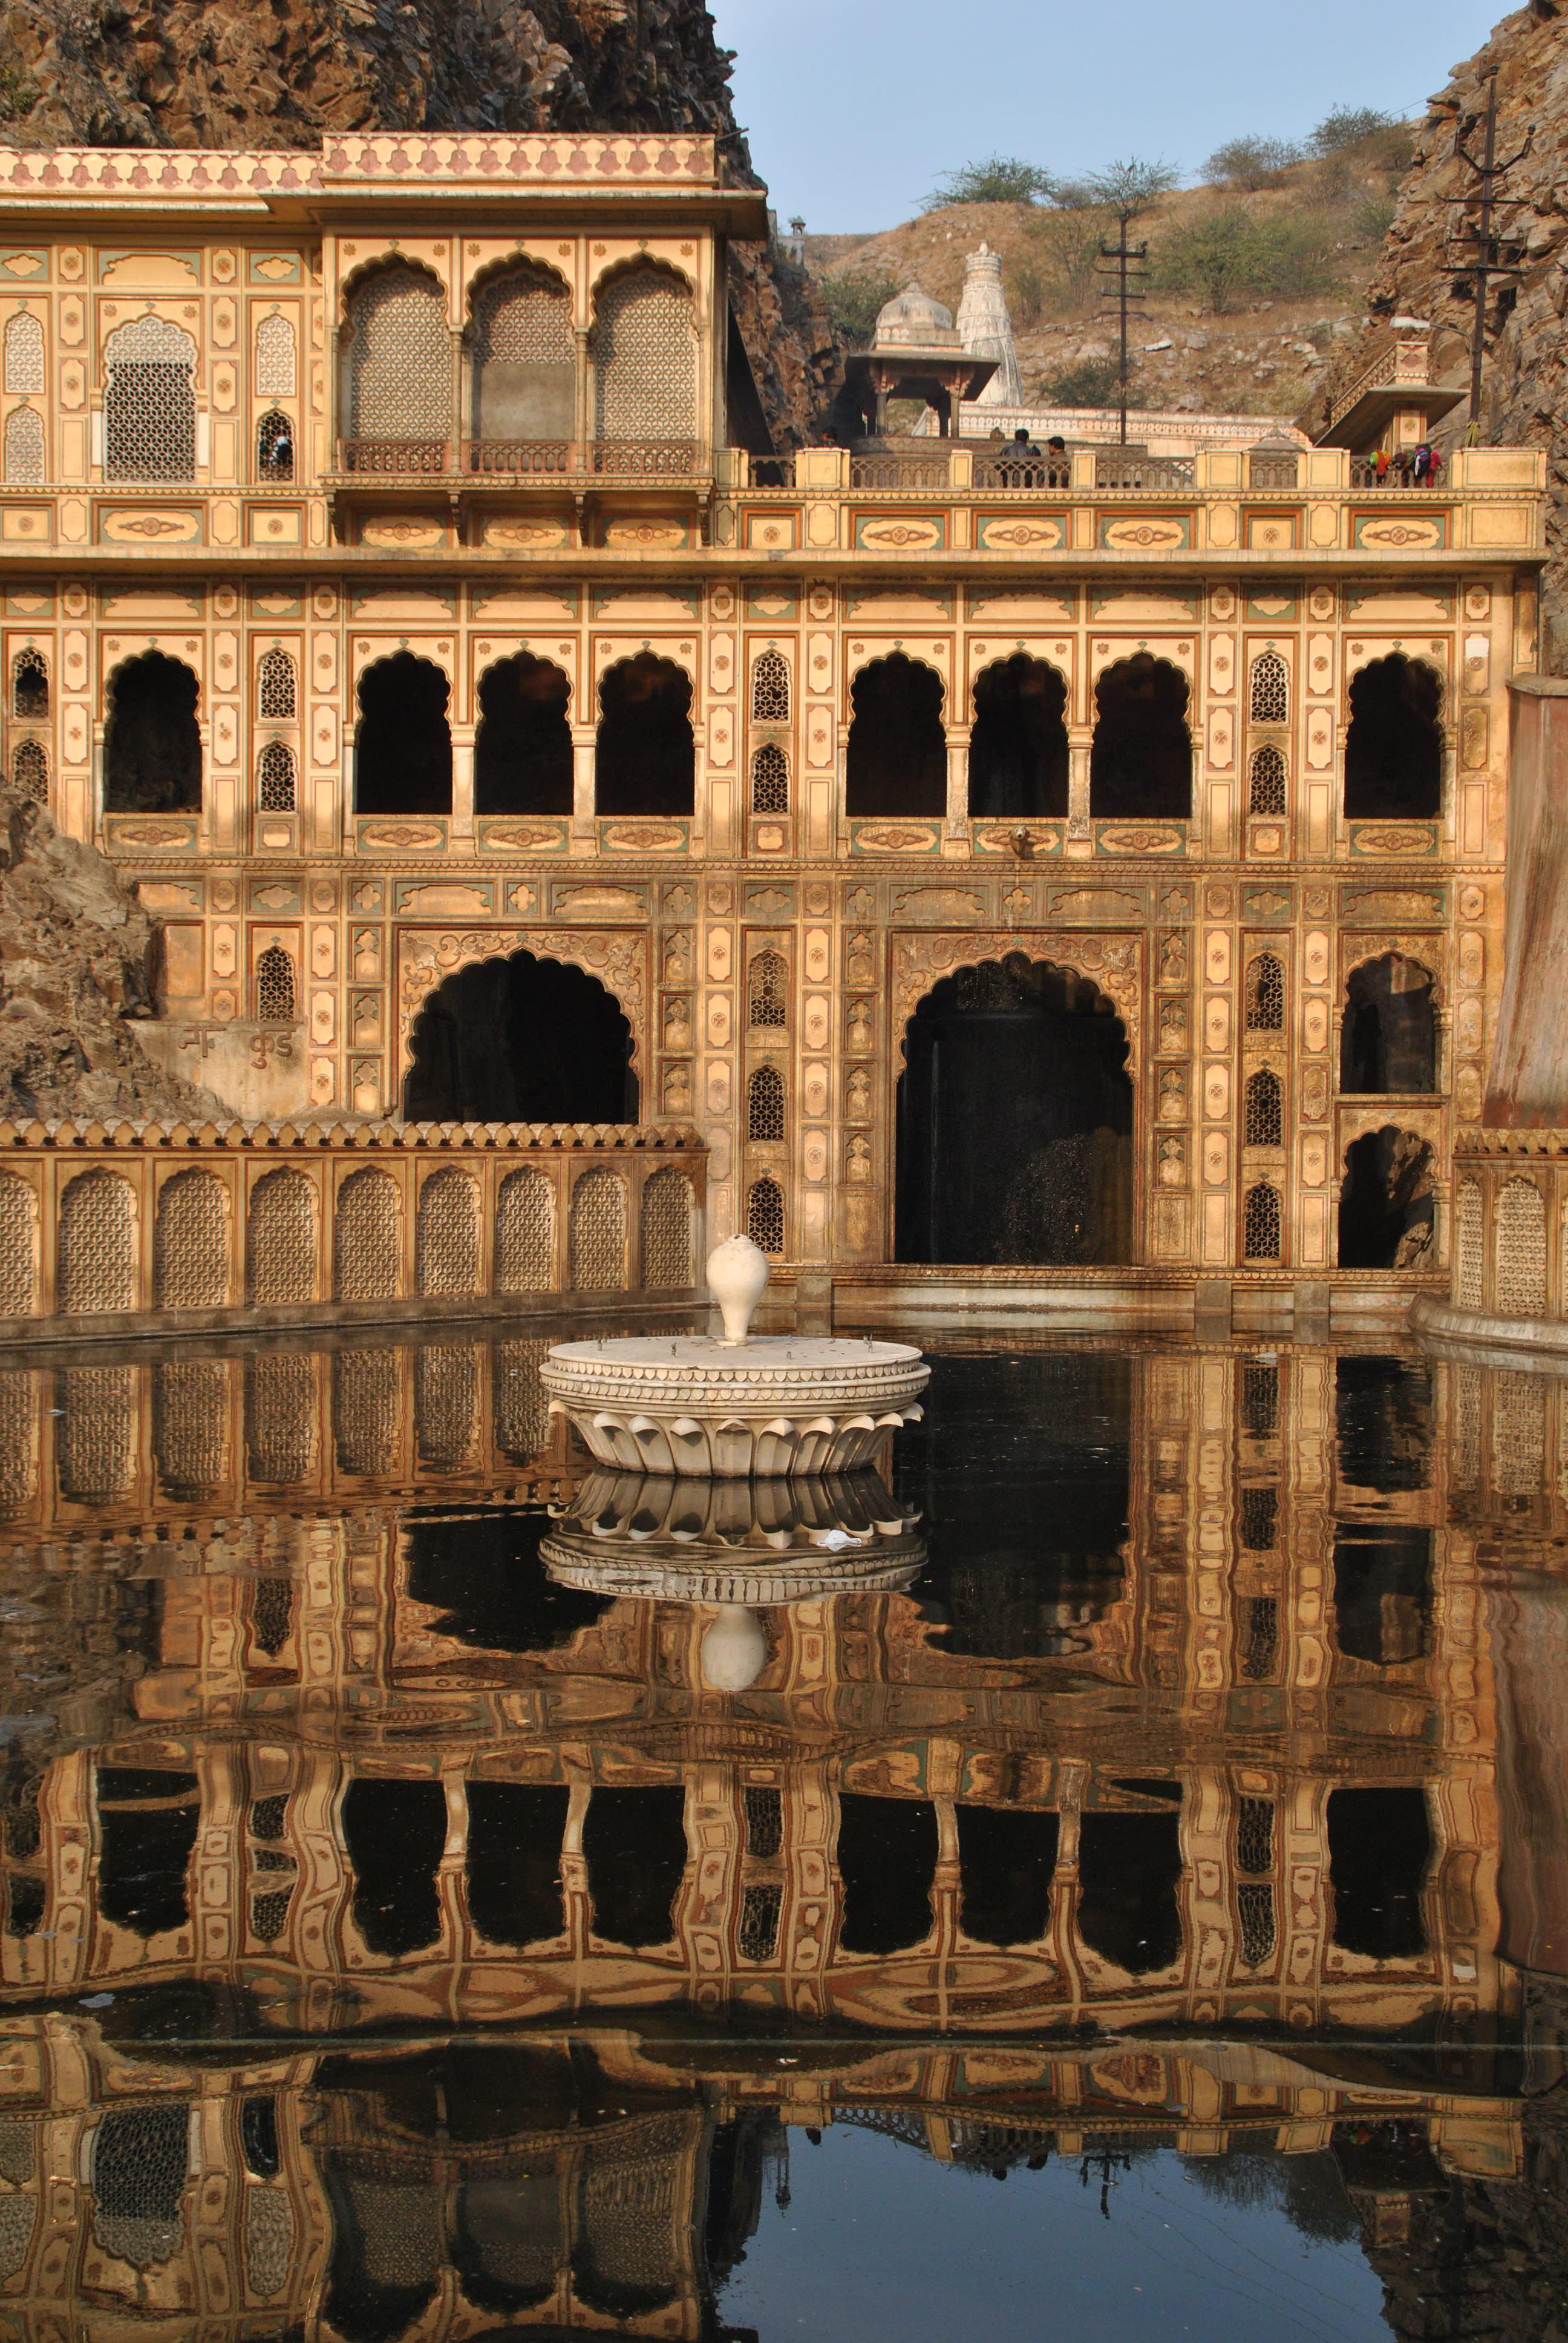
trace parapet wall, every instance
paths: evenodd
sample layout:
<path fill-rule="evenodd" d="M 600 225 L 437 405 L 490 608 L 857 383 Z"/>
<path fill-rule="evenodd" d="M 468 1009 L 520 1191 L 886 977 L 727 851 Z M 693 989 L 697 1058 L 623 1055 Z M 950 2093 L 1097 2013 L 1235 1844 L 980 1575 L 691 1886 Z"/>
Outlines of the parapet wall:
<path fill-rule="evenodd" d="M 693 1299 L 703 1247 L 706 1151 L 689 1126 L 471 1124 L 87 1124 L 0 1121 L 0 1344 L 138 1332 L 558 1312 L 578 1301 L 598 1311 L 619 1295 L 678 1305 Z"/>

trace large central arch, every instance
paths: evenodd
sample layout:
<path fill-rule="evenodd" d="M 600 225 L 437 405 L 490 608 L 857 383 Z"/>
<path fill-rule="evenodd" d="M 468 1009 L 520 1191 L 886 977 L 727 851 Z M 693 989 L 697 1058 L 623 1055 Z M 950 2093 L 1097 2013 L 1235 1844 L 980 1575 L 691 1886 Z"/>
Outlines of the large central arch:
<path fill-rule="evenodd" d="M 615 996 L 585 970 L 526 951 L 477 961 L 451 974 L 428 995 L 412 1028 L 402 1111 L 409 1121 L 635 1123 L 638 1108 L 638 1082 L 631 1064 L 634 1044 L 630 1025 Z"/>
<path fill-rule="evenodd" d="M 1091 1264 L 1126 1262 L 1131 1253 L 1132 1097 L 1127 1032 L 1110 1001 L 1076 972 L 1019 952 L 959 970 L 935 985 L 907 1024 L 897 1111 L 896 1256 L 900 1262 Z"/>

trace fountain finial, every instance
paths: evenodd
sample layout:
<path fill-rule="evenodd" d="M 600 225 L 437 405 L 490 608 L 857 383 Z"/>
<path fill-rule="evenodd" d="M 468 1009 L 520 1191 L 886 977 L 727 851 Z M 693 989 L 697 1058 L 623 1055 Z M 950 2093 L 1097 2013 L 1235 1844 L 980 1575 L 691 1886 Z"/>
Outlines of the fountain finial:
<path fill-rule="evenodd" d="M 724 1327 L 722 1347 L 739 1347 L 747 1342 L 751 1317 L 768 1283 L 770 1272 L 767 1256 L 747 1234 L 736 1234 L 714 1248 L 708 1257 L 707 1274 L 709 1289 L 721 1312 Z"/>

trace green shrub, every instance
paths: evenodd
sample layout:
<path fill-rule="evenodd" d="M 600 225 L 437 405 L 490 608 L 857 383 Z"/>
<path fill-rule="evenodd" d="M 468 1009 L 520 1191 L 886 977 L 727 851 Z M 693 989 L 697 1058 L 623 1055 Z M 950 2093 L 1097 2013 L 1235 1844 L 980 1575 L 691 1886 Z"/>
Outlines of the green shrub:
<path fill-rule="evenodd" d="M 1117 362 L 1109 358 L 1083 359 L 1040 381 L 1040 395 L 1047 403 L 1068 407 L 1103 408 L 1118 405 L 1120 397 L 1120 378 Z"/>
<path fill-rule="evenodd" d="M 1223 314 L 1250 294 L 1292 297 L 1322 289 L 1332 281 L 1332 236 L 1322 216 L 1309 213 L 1261 218 L 1238 203 L 1215 207 L 1171 229 L 1151 255 L 1151 277 L 1160 288 L 1199 295 L 1211 313 Z"/>
<path fill-rule="evenodd" d="M 1107 237 L 1112 225 L 1107 214 L 1096 207 L 1078 206 L 1041 213 L 1030 223 L 1030 246 L 1041 283 L 1042 305 L 1047 297 L 1057 309 L 1076 312 L 1094 305 L 1100 287 L 1097 270 L 1101 244 Z"/>
<path fill-rule="evenodd" d="M 879 311 L 900 289 L 898 280 L 890 276 L 868 269 L 821 277 L 819 281 L 830 324 L 838 336 L 851 348 L 864 348 L 870 342 Z"/>
<path fill-rule="evenodd" d="M 1202 166 L 1205 177 L 1249 193 L 1276 183 L 1282 173 L 1302 160 L 1302 147 L 1285 140 L 1256 136 L 1245 136 L 1231 140 L 1216 150 Z"/>
<path fill-rule="evenodd" d="M 952 204 L 980 202 L 1032 203 L 1051 194 L 1054 183 L 1050 174 L 1017 156 L 992 155 L 949 175 L 925 201 L 927 210 Z"/>

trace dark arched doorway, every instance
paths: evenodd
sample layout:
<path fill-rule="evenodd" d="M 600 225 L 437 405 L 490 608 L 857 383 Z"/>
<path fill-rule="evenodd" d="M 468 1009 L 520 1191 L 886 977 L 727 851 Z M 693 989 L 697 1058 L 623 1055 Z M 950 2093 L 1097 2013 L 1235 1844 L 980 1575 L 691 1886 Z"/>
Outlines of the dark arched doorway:
<path fill-rule="evenodd" d="M 1045 662 L 1020 653 L 986 668 L 974 682 L 974 719 L 969 750 L 969 809 L 971 818 L 1031 818 L 1065 816 L 1069 809 L 1069 744 L 1065 723 L 1066 687 L 1064 677 Z"/>
<path fill-rule="evenodd" d="M 690 676 L 671 662 L 643 651 L 608 669 L 599 686 L 600 716 L 596 743 L 595 802 L 599 816 L 690 817 L 695 806 L 695 747 L 691 723 L 692 685 Z"/>
<path fill-rule="evenodd" d="M 1141 651 L 1105 670 L 1096 689 L 1097 719 L 1091 753 L 1091 813 L 1093 818 L 1189 819 L 1191 812 L 1192 749 L 1188 720 L 1190 691 L 1187 678 L 1171 663 Z"/>
<path fill-rule="evenodd" d="M 196 811 L 202 803 L 202 749 L 197 719 L 198 680 L 186 663 L 151 650 L 118 668 L 112 679 L 105 749 L 105 810 L 111 812 Z"/>
<path fill-rule="evenodd" d="M 637 1121 L 639 1085 L 630 1064 L 634 1045 L 628 1023 L 615 999 L 598 980 L 578 969 L 523 953 L 483 961 L 452 974 L 430 995 L 413 1027 L 410 1067 L 404 1086 L 404 1113 L 409 1121 L 466 1121 L 627 1122 Z"/>
<path fill-rule="evenodd" d="M 1350 719 L 1344 754 L 1344 812 L 1348 819 L 1435 818 L 1441 810 L 1442 749 L 1441 679 L 1432 667 L 1394 652 L 1364 667 L 1352 680 L 1349 693 Z"/>
<path fill-rule="evenodd" d="M 1347 1149 L 1339 1210 L 1338 1265 L 1342 1268 L 1414 1268 L 1431 1265 L 1434 1207 L 1432 1187 L 1432 1149 L 1420 1135 L 1386 1125 L 1355 1140 Z"/>
<path fill-rule="evenodd" d="M 355 809 L 359 814 L 447 816 L 452 810 L 452 750 L 447 715 L 451 686 L 440 667 L 401 650 L 365 670 L 358 686 L 359 718 L 355 749 Z"/>
<path fill-rule="evenodd" d="M 1389 952 L 1353 969 L 1348 980 L 1346 1004 L 1342 1019 L 1341 1088 L 1345 1093 L 1428 1092 L 1436 1088 L 1436 1034 L 1432 977 L 1420 963 Z"/>
<path fill-rule="evenodd" d="M 907 1262 L 1089 1263 L 1126 1262 L 1131 1251 L 1132 1097 L 1126 1032 L 1109 1001 L 1073 971 L 1030 960 L 1022 952 L 963 970 L 936 985 L 909 1023 L 898 1093 L 897 1259 Z"/>
<path fill-rule="evenodd" d="M 475 812 L 481 816 L 514 814 L 569 815 L 574 808 L 574 754 L 568 712 L 571 687 L 565 672 L 552 663 L 522 651 L 487 669 L 478 689 L 480 718 L 475 746 Z"/>
<path fill-rule="evenodd" d="M 896 651 L 864 667 L 851 685 L 851 719 L 845 757 L 845 811 L 851 818 L 942 815 L 946 809 L 947 751 L 942 719 L 943 688 L 940 677 L 930 667 Z"/>

